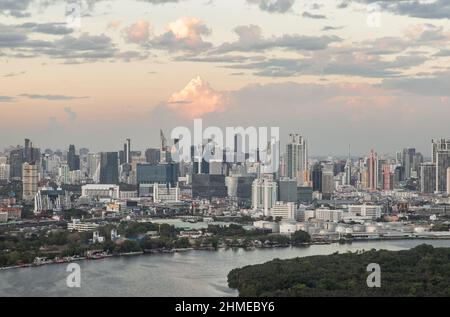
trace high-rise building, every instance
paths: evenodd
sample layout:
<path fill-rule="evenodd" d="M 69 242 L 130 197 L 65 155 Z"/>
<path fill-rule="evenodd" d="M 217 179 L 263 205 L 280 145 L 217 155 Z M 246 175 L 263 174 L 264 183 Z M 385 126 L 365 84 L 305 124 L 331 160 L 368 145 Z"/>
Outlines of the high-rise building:
<path fill-rule="evenodd" d="M 150 164 L 155 164 L 159 163 L 160 159 L 160 150 L 151 148 L 152 149 L 147 149 L 145 152 L 146 162 Z"/>
<path fill-rule="evenodd" d="M 318 192 L 322 192 L 322 180 L 323 182 L 322 175 L 322 165 L 319 163 L 317 163 L 313 166 L 311 174 L 311 179 L 313 187 L 313 191 Z"/>
<path fill-rule="evenodd" d="M 70 173 L 70 169 L 68 164 L 63 163 L 63 164 L 60 165 L 58 172 L 59 183 L 62 184 L 71 184 Z"/>
<path fill-rule="evenodd" d="M 22 178 L 22 166 L 24 162 L 23 159 L 24 154 L 23 156 L 24 150 L 21 148 L 16 148 L 10 152 L 10 173 L 11 179 L 17 180 L 21 180 Z"/>
<path fill-rule="evenodd" d="M 67 162 L 69 166 L 70 171 L 79 170 L 80 170 L 80 156 L 78 155 L 76 155 L 76 150 L 74 145 L 70 145 L 69 148 L 69 150 L 67 156 Z"/>
<path fill-rule="evenodd" d="M 225 182 L 225 175 L 196 174 L 192 176 L 192 196 L 195 198 L 209 199 L 216 198 L 223 198 L 227 197 L 228 193 L 227 188 Z"/>
<path fill-rule="evenodd" d="M 389 191 L 394 189 L 394 174 L 392 171 L 391 165 L 387 164 L 383 164 L 382 167 L 382 189 L 385 191 Z"/>
<path fill-rule="evenodd" d="M 38 166 L 33 164 L 25 163 L 23 165 L 22 177 L 23 189 L 23 199 L 27 201 L 32 201 L 38 190 L 39 173 Z"/>
<path fill-rule="evenodd" d="M 131 139 L 127 137 L 126 142 L 124 145 L 124 161 L 123 163 L 131 164 Z"/>
<path fill-rule="evenodd" d="M 369 190 L 374 191 L 378 189 L 378 171 L 379 173 L 378 166 L 378 158 L 377 153 L 376 153 L 372 150 L 369 156 L 367 165 L 368 167 L 368 182 L 367 186 Z"/>
<path fill-rule="evenodd" d="M 272 180 L 268 179 L 260 178 L 262 179 L 257 179 L 253 182 L 252 189 L 252 206 L 255 211 L 259 209 L 264 210 L 264 216 L 271 216 L 271 210 L 277 201 L 278 193 L 278 187 L 277 183 Z"/>
<path fill-rule="evenodd" d="M 437 152 L 440 150 L 450 150 L 450 139 L 433 139 L 432 142 L 432 163 L 437 163 Z"/>
<path fill-rule="evenodd" d="M 321 191 L 324 197 L 329 199 L 333 193 L 334 191 L 335 186 L 334 181 L 334 176 L 333 171 L 328 168 L 325 168 L 322 173 L 322 189 Z"/>
<path fill-rule="evenodd" d="M 304 137 L 297 134 L 290 134 L 290 140 L 286 147 L 285 164 L 286 171 L 285 176 L 292 179 L 296 179 L 299 186 L 303 186 L 307 182 L 308 162 L 308 148 L 306 139 Z"/>
<path fill-rule="evenodd" d="M 450 195 L 450 168 L 448 168 L 447 171 L 447 194 Z"/>
<path fill-rule="evenodd" d="M 152 184 L 156 183 L 161 184 L 170 184 L 173 188 L 177 185 L 179 174 L 179 164 L 173 163 L 169 163 L 165 164 L 137 164 L 137 184 Z"/>
<path fill-rule="evenodd" d="M 290 202 L 296 203 L 298 201 L 297 188 L 297 180 L 293 179 L 286 178 L 282 179 L 278 182 L 279 186 L 279 201 L 287 203 Z"/>
<path fill-rule="evenodd" d="M 416 150 L 413 148 L 404 148 L 402 154 L 402 164 L 404 171 L 404 175 L 406 180 L 410 179 L 411 177 L 414 166 L 414 158 L 416 154 Z"/>
<path fill-rule="evenodd" d="M 450 149 L 446 150 L 437 150 L 436 155 L 436 192 L 446 192 L 447 188 L 447 170 L 450 166 Z"/>
<path fill-rule="evenodd" d="M 246 176 L 237 175 L 233 175 L 226 178 L 226 184 L 228 191 L 228 196 L 235 199 L 239 203 L 237 204 L 243 203 L 247 203 L 251 202 L 252 196 L 252 184 L 256 177 L 248 175 Z"/>
<path fill-rule="evenodd" d="M 88 174 L 89 178 L 93 180 L 95 183 L 99 183 L 100 179 L 100 154 L 94 153 L 90 153 L 88 156 L 87 160 L 88 170 Z"/>
<path fill-rule="evenodd" d="M 423 163 L 421 164 L 420 173 L 420 191 L 423 193 L 434 193 L 436 189 L 436 164 L 434 163 L 428 162 L 430 163 Z"/>
<path fill-rule="evenodd" d="M 118 165 L 118 152 L 104 152 L 100 154 L 100 184 L 116 184 L 119 182 Z"/>

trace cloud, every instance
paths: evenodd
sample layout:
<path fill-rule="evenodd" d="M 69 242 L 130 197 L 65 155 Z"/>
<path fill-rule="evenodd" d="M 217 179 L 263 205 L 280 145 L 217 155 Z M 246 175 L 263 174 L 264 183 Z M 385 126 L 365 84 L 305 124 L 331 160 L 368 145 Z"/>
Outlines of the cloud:
<path fill-rule="evenodd" d="M 30 4 L 34 0 L 3 0 L 1 1 L 0 2 L 0 14 L 9 15 L 19 18 L 24 17 L 28 17 L 29 13 L 26 12 Z"/>
<path fill-rule="evenodd" d="M 28 72 L 24 71 L 20 71 L 22 72 L 14 72 L 6 74 L 2 77 L 6 77 L 5 78 L 15 77 L 26 74 Z"/>
<path fill-rule="evenodd" d="M 394 89 L 399 89 L 416 94 L 430 96 L 450 96 L 450 72 L 444 72 L 436 74 L 430 76 L 419 78 L 409 78 L 385 79 L 379 86 L 383 88 Z"/>
<path fill-rule="evenodd" d="M 428 1 L 416 0 L 394 1 L 390 0 L 353 0 L 353 1 L 365 4 L 370 4 L 375 3 L 380 6 L 383 10 L 391 12 L 400 15 L 404 15 L 412 17 L 428 19 L 450 19 L 450 0 L 432 0 Z M 340 7 L 344 8 L 348 7 L 350 1 L 345 1 L 343 6 Z"/>
<path fill-rule="evenodd" d="M 139 21 L 135 23 L 124 29 L 124 35 L 125 39 L 129 42 L 141 44 L 146 42 L 149 40 L 150 34 L 150 23 L 146 21 Z"/>
<path fill-rule="evenodd" d="M 297 0 L 248 0 L 246 1 L 250 4 L 258 5 L 261 10 L 271 13 L 285 13 L 291 10 L 291 9 L 294 5 L 296 1 Z"/>
<path fill-rule="evenodd" d="M 324 15 L 311 13 L 307 11 L 303 12 L 302 16 L 305 18 L 318 19 L 324 19 L 328 18 Z"/>
<path fill-rule="evenodd" d="M 64 111 L 67 115 L 69 120 L 72 121 L 76 120 L 77 116 L 76 112 L 72 111 L 71 107 L 66 107 L 65 106 Z"/>
<path fill-rule="evenodd" d="M 17 28 L 21 28 L 29 30 L 30 32 L 46 34 L 53 35 L 64 35 L 68 34 L 73 33 L 73 29 L 67 27 L 65 23 L 23 23 L 25 24 L 18 25 Z"/>
<path fill-rule="evenodd" d="M 13 102 L 14 100 L 14 98 L 13 97 L 5 96 L 1 96 L 0 94 L 0 103 Z"/>
<path fill-rule="evenodd" d="M 107 36 L 103 34 L 99 35 L 91 35 L 87 33 L 83 33 L 77 36 L 65 35 L 54 40 L 39 40 L 33 39 L 28 35 L 33 32 L 33 28 L 29 29 L 25 28 L 20 25 L 8 25 L 0 24 L 0 48 L 8 49 L 7 56 L 18 58 L 30 58 L 42 56 L 46 56 L 50 58 L 73 60 L 84 61 L 95 61 L 101 59 L 113 58 L 118 51 L 111 39 Z"/>
<path fill-rule="evenodd" d="M 150 47 L 172 51 L 185 51 L 196 52 L 208 49 L 212 47 L 211 43 L 204 41 L 203 36 L 211 35 L 211 31 L 200 19 L 189 17 L 184 17 L 168 24 L 166 32 L 159 36 L 152 38 L 149 43 L 149 47 Z"/>
<path fill-rule="evenodd" d="M 192 118 L 199 118 L 207 114 L 221 112 L 224 110 L 225 104 L 225 98 L 224 94 L 218 92 L 211 88 L 210 85 L 199 77 L 198 77 L 191 80 L 186 87 L 172 95 L 167 102 L 166 107 L 171 110 L 181 114 L 185 117 Z"/>
<path fill-rule="evenodd" d="M 62 95 L 50 95 L 30 94 L 20 94 L 19 96 L 21 97 L 38 100 L 58 101 L 65 100 L 72 100 L 83 99 L 87 99 L 90 97 L 78 97 Z"/>
<path fill-rule="evenodd" d="M 212 51 L 216 53 L 226 53 L 235 51 L 246 52 L 250 52 L 254 51 L 259 52 L 270 49 L 274 49 L 278 48 L 297 51 L 298 50 L 304 50 L 309 51 L 322 50 L 327 48 L 329 44 L 336 42 L 340 42 L 341 38 L 334 36 L 313 36 L 293 34 L 287 34 L 266 38 L 262 35 L 262 31 L 260 27 L 255 25 L 250 25 L 246 26 L 239 26 L 234 29 L 235 32 L 238 36 L 238 40 L 230 43 L 224 43 Z"/>

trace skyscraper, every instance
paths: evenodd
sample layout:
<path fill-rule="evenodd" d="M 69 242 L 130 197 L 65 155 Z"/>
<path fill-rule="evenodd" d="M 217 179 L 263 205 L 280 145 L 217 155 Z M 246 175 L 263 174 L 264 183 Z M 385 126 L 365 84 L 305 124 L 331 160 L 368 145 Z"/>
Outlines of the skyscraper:
<path fill-rule="evenodd" d="M 100 154 L 100 184 L 116 184 L 119 182 L 118 165 L 118 152 L 104 152 Z"/>
<path fill-rule="evenodd" d="M 434 163 L 428 162 L 430 163 L 422 163 L 420 169 L 420 191 L 423 193 L 434 193 L 436 189 L 436 164 Z"/>
<path fill-rule="evenodd" d="M 39 177 L 38 166 L 33 164 L 25 163 L 23 165 L 22 179 L 23 187 L 23 198 L 24 200 L 29 201 L 33 200 L 38 190 L 38 185 Z"/>
<path fill-rule="evenodd" d="M 277 183 L 272 180 L 268 179 L 257 179 L 253 182 L 252 189 L 252 206 L 254 210 L 260 209 L 264 210 L 264 216 L 269 217 L 271 214 L 271 209 L 275 204 L 277 200 L 278 196 L 278 187 Z"/>
<path fill-rule="evenodd" d="M 307 142 L 305 138 L 297 134 L 290 134 L 290 140 L 286 147 L 286 161 L 285 165 L 286 171 L 285 176 L 289 178 L 296 179 L 299 186 L 303 186 L 307 182 L 308 160 L 308 155 Z"/>
<path fill-rule="evenodd" d="M 21 180 L 22 178 L 22 170 L 24 151 L 22 148 L 18 148 L 13 150 L 10 152 L 10 173 L 11 179 L 16 180 Z"/>
<path fill-rule="evenodd" d="M 415 148 L 404 148 L 402 154 L 402 165 L 404 169 L 404 175 L 406 180 L 410 179 L 412 174 L 412 172 L 414 165 L 414 158 L 416 154 L 416 152 Z"/>
<path fill-rule="evenodd" d="M 76 152 L 75 145 L 71 145 L 70 144 L 69 149 L 67 156 L 67 162 L 69 166 L 70 171 L 79 170 L 80 168 L 80 159 L 79 155 L 76 155 Z"/>
<path fill-rule="evenodd" d="M 131 164 L 131 139 L 127 137 L 126 142 L 124 145 L 124 151 L 125 159 L 125 163 L 130 164 Z"/>
<path fill-rule="evenodd" d="M 378 171 L 379 173 L 378 166 L 378 158 L 377 153 L 376 153 L 372 150 L 369 156 L 368 161 L 368 189 L 372 191 L 374 191 L 378 189 Z"/>
<path fill-rule="evenodd" d="M 448 168 L 447 171 L 447 194 L 450 195 L 450 168 Z"/>
<path fill-rule="evenodd" d="M 146 162 L 150 164 L 155 164 L 159 163 L 160 159 L 160 150 L 151 148 L 152 149 L 147 149 L 145 152 Z"/>
<path fill-rule="evenodd" d="M 432 163 L 436 163 L 437 161 L 437 151 L 440 150 L 450 150 L 450 139 L 433 139 L 432 142 Z"/>
<path fill-rule="evenodd" d="M 447 150 L 437 150 L 436 155 L 436 192 L 446 192 L 447 188 L 447 170 L 450 166 L 450 149 L 445 149 Z"/>
<path fill-rule="evenodd" d="M 322 166 L 320 163 L 316 163 L 313 167 L 311 175 L 311 178 L 313 187 L 313 191 L 323 192 L 322 191 Z"/>

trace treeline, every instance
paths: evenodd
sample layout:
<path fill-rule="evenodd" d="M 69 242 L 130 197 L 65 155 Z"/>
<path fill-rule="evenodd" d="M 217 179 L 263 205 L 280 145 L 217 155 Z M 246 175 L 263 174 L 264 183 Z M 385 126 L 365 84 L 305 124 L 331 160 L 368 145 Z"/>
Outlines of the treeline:
<path fill-rule="evenodd" d="M 254 265 L 231 271 L 228 276 L 229 287 L 238 290 L 241 297 L 335 297 L 339 296 L 354 297 L 368 297 L 375 296 L 379 297 L 432 296 L 450 296 L 450 248 L 434 248 L 428 245 L 422 245 L 410 250 L 394 252 L 385 250 L 356 253 L 338 254 L 281 260 L 277 259 L 261 265 Z M 367 279 L 371 273 L 367 271 L 367 266 L 372 263 L 380 264 L 381 270 L 381 288 L 368 288 Z"/>

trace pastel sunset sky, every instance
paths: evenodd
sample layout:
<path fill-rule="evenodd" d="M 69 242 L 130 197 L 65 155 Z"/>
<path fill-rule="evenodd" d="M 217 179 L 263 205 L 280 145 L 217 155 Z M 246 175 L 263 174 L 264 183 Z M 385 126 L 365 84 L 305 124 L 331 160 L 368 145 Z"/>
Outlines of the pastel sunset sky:
<path fill-rule="evenodd" d="M 291 133 L 301 133 L 308 138 L 312 155 L 344 155 L 350 143 L 355 154 L 368 153 L 372 148 L 381 153 L 390 153 L 411 145 L 429 156 L 431 138 L 450 136 L 450 0 L 373 1 L 369 0 L 91 0 L 76 1 L 56 0 L 0 0 L 0 149 L 22 143 L 27 136 L 39 147 L 65 149 L 71 144 L 96 150 L 118 150 L 126 137 L 131 137 L 135 150 L 158 145 L 159 128 L 169 133 L 176 126 L 192 126 L 194 118 L 204 118 L 204 125 L 231 126 L 279 126 L 284 137 Z"/>

